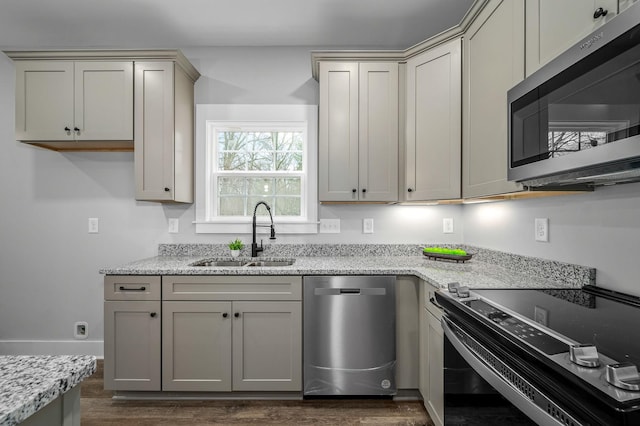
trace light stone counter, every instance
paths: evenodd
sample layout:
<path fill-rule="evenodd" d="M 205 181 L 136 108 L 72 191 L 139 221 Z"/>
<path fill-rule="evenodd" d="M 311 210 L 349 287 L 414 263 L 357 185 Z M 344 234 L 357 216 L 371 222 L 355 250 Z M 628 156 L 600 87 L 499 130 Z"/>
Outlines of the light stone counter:
<path fill-rule="evenodd" d="M 451 281 L 474 288 L 573 288 L 595 283 L 595 270 L 591 268 L 520 256 L 475 248 L 464 247 L 470 252 L 475 252 L 477 256 L 464 263 L 428 259 L 421 255 L 407 255 L 402 253 L 416 253 L 414 245 L 407 250 L 402 246 L 394 246 L 390 249 L 380 249 L 379 245 L 351 247 L 350 253 L 366 253 L 366 256 L 355 256 L 335 255 L 315 256 L 291 249 L 265 250 L 266 255 L 261 260 L 286 257 L 295 259 L 294 265 L 281 267 L 228 267 L 190 266 L 193 262 L 204 259 L 217 259 L 230 258 L 217 248 L 205 250 L 199 245 L 161 246 L 160 253 L 164 255 L 137 261 L 122 266 L 100 269 L 101 273 L 109 275 L 333 275 L 381 275 L 416 276 L 437 287 L 444 287 Z M 316 249 L 316 253 L 328 254 L 328 252 Z M 303 257 L 296 254 L 308 254 Z M 247 261 L 252 259 L 244 256 Z"/>
<path fill-rule="evenodd" d="M 92 356 L 8 356 L 0 356 L 0 426 L 12 426 L 25 421 L 29 424 L 39 424 L 56 425 L 65 424 L 80 425 L 79 398 L 79 385 L 82 380 L 95 372 L 96 368 L 96 358 Z M 34 423 L 28 423 L 41 414 L 45 416 Z M 72 394 L 74 398 L 60 399 Z M 58 407 L 54 407 L 56 402 L 60 403 Z"/>

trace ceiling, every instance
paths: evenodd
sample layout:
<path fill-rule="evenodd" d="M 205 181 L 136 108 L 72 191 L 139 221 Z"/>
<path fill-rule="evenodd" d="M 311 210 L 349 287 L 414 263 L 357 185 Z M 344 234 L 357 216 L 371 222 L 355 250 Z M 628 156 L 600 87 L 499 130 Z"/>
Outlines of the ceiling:
<path fill-rule="evenodd" d="M 222 46 L 307 46 L 342 49 L 405 49 L 460 23 L 474 0 L 0 0 L 0 50 L 83 48 L 172 48 Z"/>

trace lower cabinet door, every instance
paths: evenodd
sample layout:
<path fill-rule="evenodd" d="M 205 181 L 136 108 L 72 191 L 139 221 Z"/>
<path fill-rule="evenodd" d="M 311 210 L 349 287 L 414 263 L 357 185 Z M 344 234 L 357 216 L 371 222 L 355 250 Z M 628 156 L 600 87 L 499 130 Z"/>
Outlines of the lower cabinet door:
<path fill-rule="evenodd" d="M 162 353 L 162 389 L 166 391 L 232 391 L 231 376 L 232 302 L 169 301 L 163 303 L 163 313 L 162 328 L 163 332 Z"/>
<path fill-rule="evenodd" d="M 427 311 L 427 326 L 428 330 L 427 335 L 428 367 L 428 376 L 427 391 L 428 397 L 425 403 L 426 408 L 436 426 L 443 425 L 444 415 L 444 336 L 442 327 L 439 319 Z"/>
<path fill-rule="evenodd" d="M 272 301 L 248 302 L 233 302 L 233 391 L 302 391 L 302 316 L 301 301 Z"/>
<path fill-rule="evenodd" d="M 104 388 L 112 390 L 157 391 L 161 390 L 160 347 L 161 330 L 160 317 L 160 301 L 104 301 Z"/>

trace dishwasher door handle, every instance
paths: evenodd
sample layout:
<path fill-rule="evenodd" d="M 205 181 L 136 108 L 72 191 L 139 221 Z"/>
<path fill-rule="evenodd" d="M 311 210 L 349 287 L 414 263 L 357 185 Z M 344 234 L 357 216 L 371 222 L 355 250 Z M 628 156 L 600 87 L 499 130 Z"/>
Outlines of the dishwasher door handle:
<path fill-rule="evenodd" d="M 352 296 L 356 295 L 367 296 L 384 296 L 388 293 L 385 288 L 314 288 L 314 295 L 319 296 L 333 296 L 348 295 Z"/>

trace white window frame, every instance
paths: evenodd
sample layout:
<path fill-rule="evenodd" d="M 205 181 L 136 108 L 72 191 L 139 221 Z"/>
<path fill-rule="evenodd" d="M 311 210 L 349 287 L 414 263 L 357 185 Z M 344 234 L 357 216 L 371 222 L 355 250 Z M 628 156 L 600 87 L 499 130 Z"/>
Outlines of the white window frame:
<path fill-rule="evenodd" d="M 207 159 L 216 161 L 209 151 L 211 145 L 207 140 L 208 131 L 213 126 L 235 128 L 244 125 L 251 127 L 261 124 L 279 124 L 285 127 L 304 124 L 306 140 L 303 169 L 306 173 L 302 179 L 303 191 L 303 204 L 301 208 L 301 216 L 295 218 L 273 216 L 277 234 L 314 234 L 318 232 L 317 212 L 318 208 L 317 185 L 317 132 L 318 110 L 316 105 L 266 105 L 202 104 L 196 106 L 196 145 L 195 150 L 196 214 L 195 227 L 196 233 L 221 233 L 232 234 L 251 233 L 252 216 L 215 216 L 215 187 Z M 258 214 L 262 223 L 268 213 L 263 209 L 259 209 Z M 265 232 L 263 228 L 259 228 L 258 232 Z"/>

